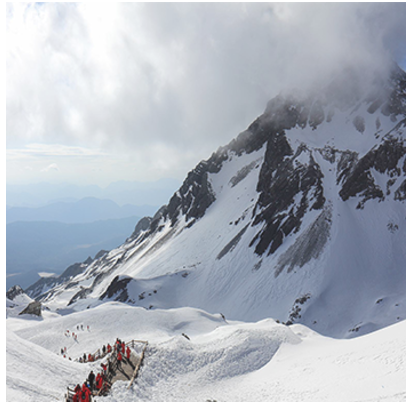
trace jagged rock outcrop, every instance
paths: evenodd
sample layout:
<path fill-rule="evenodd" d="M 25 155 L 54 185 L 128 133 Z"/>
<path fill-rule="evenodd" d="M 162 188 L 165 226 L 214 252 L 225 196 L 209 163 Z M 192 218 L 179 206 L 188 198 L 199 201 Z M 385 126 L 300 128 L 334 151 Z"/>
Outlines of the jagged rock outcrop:
<path fill-rule="evenodd" d="M 372 174 L 372 169 L 382 174 L 387 173 L 389 179 L 387 182 L 387 192 L 390 193 L 389 188 L 401 174 L 405 166 L 401 165 L 401 159 L 405 157 L 406 151 L 404 140 L 392 137 L 388 135 L 382 143 L 375 148 L 371 150 L 353 165 L 350 166 L 349 173 L 343 178 L 340 195 L 344 201 L 355 196 L 361 196 L 362 200 L 358 203 L 358 208 L 362 208 L 367 200 L 372 199 L 384 199 L 385 194 L 381 187 L 377 185 L 374 177 Z M 399 123 L 400 127 L 405 126 L 405 120 Z"/>
<path fill-rule="evenodd" d="M 152 217 L 142 217 L 144 218 L 140 219 L 135 228 L 132 234 L 128 240 L 132 240 L 138 236 L 143 232 L 147 231 L 150 227 L 153 219 Z"/>
<path fill-rule="evenodd" d="M 6 297 L 10 300 L 12 301 L 13 300 L 18 296 L 24 294 L 24 290 L 18 285 L 16 285 L 12 287 L 6 292 Z"/>
<path fill-rule="evenodd" d="M 127 290 L 127 286 L 132 279 L 131 277 L 122 276 L 122 279 L 118 276 L 113 279 L 113 280 L 105 292 L 101 295 L 100 300 L 109 299 L 118 301 L 122 302 L 126 302 L 129 298 Z"/>
<path fill-rule="evenodd" d="M 214 194 L 208 180 L 208 174 L 211 173 L 217 172 L 220 167 L 219 160 L 214 160 L 213 157 L 209 160 L 200 162 L 194 170 L 189 173 L 182 186 L 173 196 L 170 201 L 165 212 L 165 216 L 168 216 L 171 220 L 173 226 L 176 223 L 179 215 L 184 215 L 186 221 L 194 220 L 194 221 L 202 217 L 207 209 L 215 200 Z"/>
<path fill-rule="evenodd" d="M 42 300 L 45 296 L 45 292 L 58 285 L 68 281 L 77 275 L 82 273 L 93 261 L 92 257 L 88 257 L 84 262 L 71 265 L 59 276 L 43 277 L 38 280 L 38 281 L 27 288 L 26 291 L 29 296 L 38 300 Z M 103 256 L 106 251 L 101 251 L 95 256 L 95 260 L 96 259 Z"/>
<path fill-rule="evenodd" d="M 41 303 L 37 301 L 33 301 L 22 311 L 21 311 L 19 315 L 26 315 L 24 314 L 30 315 L 34 315 L 40 317 L 41 317 L 41 307 L 42 307 Z"/>

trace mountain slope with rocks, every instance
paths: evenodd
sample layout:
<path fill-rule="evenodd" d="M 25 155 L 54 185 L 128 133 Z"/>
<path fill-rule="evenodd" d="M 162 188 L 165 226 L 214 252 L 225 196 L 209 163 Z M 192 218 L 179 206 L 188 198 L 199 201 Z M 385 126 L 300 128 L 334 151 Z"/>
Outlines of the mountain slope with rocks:
<path fill-rule="evenodd" d="M 322 88 L 304 95 L 284 93 L 269 101 L 265 112 L 227 146 L 219 148 L 210 158 L 199 163 L 188 175 L 180 188 L 153 218 L 144 218 L 124 244 L 92 262 L 79 274 L 41 294 L 42 302 L 52 309 L 78 311 L 114 300 L 152 309 L 190 306 L 244 321 L 256 321 L 269 317 L 289 325 L 299 322 L 324 335 L 340 338 L 362 335 L 405 319 L 405 227 L 406 83 L 405 72 L 394 66 L 387 78 L 375 75 L 366 85 L 355 71 L 349 70 Z"/>

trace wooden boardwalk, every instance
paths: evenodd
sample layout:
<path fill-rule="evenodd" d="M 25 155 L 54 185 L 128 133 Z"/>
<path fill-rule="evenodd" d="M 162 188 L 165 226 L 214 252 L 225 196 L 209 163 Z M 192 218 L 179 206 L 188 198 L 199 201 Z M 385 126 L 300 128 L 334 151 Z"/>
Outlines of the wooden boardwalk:
<path fill-rule="evenodd" d="M 140 360 L 140 356 L 138 356 L 133 352 L 131 352 L 130 359 L 129 361 L 124 355 L 122 360 L 117 367 L 117 361 L 114 362 L 114 374 L 111 378 L 111 384 L 114 384 L 117 380 L 129 381 L 132 379 L 135 369 Z"/>
<path fill-rule="evenodd" d="M 127 359 L 126 355 L 122 354 L 122 360 L 117 363 L 117 352 L 112 352 L 106 361 L 107 364 L 112 366 L 107 376 L 107 381 L 105 381 L 102 388 L 98 391 L 93 392 L 92 396 L 102 396 L 107 394 L 114 383 L 119 380 L 130 382 L 128 388 L 130 388 L 136 378 L 144 357 L 144 353 L 148 344 L 146 341 L 132 340 L 127 343 L 132 350 L 130 354 L 130 359 Z M 67 393 L 65 397 L 65 401 L 71 401 L 75 391 L 67 386 Z M 135 345 L 142 344 L 144 345 L 140 354 L 136 353 Z M 100 352 L 97 350 L 96 354 Z"/>

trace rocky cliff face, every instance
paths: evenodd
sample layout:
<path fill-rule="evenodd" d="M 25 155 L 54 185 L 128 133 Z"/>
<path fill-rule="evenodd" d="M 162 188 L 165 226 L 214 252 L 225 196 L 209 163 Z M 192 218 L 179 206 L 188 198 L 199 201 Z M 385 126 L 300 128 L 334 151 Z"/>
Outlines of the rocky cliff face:
<path fill-rule="evenodd" d="M 230 152 L 239 155 L 256 151 L 266 144 L 266 148 L 257 186 L 258 200 L 254 208 L 253 226 L 260 224 L 264 226 L 250 244 L 260 256 L 267 251 L 271 255 L 281 245 L 284 237 L 298 230 L 305 213 L 309 210 L 322 210 L 326 202 L 323 192 L 323 173 L 313 154 L 314 150 L 302 142 L 295 148 L 291 147 L 286 131 L 295 128 L 316 130 L 323 122 L 331 122 L 337 108 L 357 110 L 361 102 L 365 103 L 368 113 L 389 117 L 394 127 L 382 135 L 380 116 L 375 115 L 375 146 L 360 159 L 356 151 L 341 151 L 330 146 L 315 150 L 337 166 L 336 184 L 341 186 L 339 193 L 344 201 L 351 197 L 360 196 L 359 209 L 369 199 L 384 199 L 385 194 L 390 194 L 392 186 L 405 170 L 405 159 L 401 165 L 401 160 L 405 155 L 405 140 L 397 134 L 405 134 L 405 73 L 396 66 L 388 80 L 381 88 L 372 89 L 362 100 L 356 89 L 346 88 L 346 84 L 340 77 L 316 95 L 303 99 L 298 99 L 294 96 L 277 96 L 268 103 L 266 110 L 246 131 L 226 147 L 221 148 L 206 161 L 202 161 L 187 177 L 179 191 L 175 193 L 163 211 L 164 219 L 170 218 L 173 226 L 181 214 L 190 225 L 202 217 L 207 209 L 216 199 L 208 179 L 209 175 L 220 171 L 223 162 L 227 160 Z M 390 178 L 384 192 L 375 182 L 372 169 L 382 174 L 388 173 Z M 352 126 L 362 135 L 365 130 L 365 119 L 360 113 L 352 117 Z M 397 200 L 405 199 L 405 180 L 393 192 Z M 150 233 L 157 231 L 158 219 L 151 224 Z M 351 71 L 348 78 L 356 83 L 356 76 Z"/>

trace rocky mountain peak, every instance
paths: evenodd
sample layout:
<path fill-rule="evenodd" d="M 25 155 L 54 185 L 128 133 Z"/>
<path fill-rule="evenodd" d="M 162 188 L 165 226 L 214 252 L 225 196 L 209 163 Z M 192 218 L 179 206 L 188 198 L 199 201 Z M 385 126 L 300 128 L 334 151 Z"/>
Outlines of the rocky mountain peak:
<path fill-rule="evenodd" d="M 13 300 L 19 295 L 24 294 L 24 290 L 18 285 L 16 285 L 12 287 L 6 292 L 6 296 L 9 300 Z"/>

